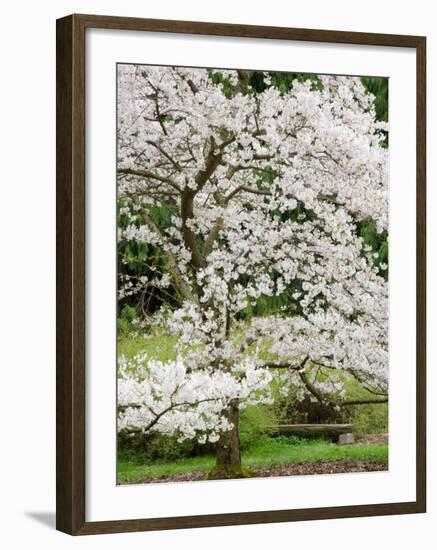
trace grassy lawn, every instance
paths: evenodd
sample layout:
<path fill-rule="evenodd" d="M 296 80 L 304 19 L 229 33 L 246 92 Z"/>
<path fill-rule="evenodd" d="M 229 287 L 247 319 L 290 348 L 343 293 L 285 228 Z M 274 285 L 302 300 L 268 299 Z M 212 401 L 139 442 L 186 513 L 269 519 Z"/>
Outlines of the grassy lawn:
<path fill-rule="evenodd" d="M 177 337 L 168 335 L 155 334 L 128 333 L 118 337 L 118 357 L 124 356 L 128 359 L 132 359 L 136 354 L 146 354 L 152 359 L 163 361 L 164 362 L 176 359 L 176 349 Z"/>
<path fill-rule="evenodd" d="M 369 460 L 383 464 L 388 464 L 388 446 L 384 444 L 359 444 L 340 446 L 325 440 L 293 440 L 289 441 L 285 438 L 270 438 L 266 437 L 242 454 L 243 464 L 250 468 L 263 467 L 284 464 L 322 460 L 331 462 L 343 459 L 357 460 Z M 191 472 L 207 472 L 212 469 L 215 459 L 213 455 L 201 456 L 181 459 L 171 462 L 140 463 L 139 461 L 129 461 L 121 458 L 118 462 L 118 482 L 132 482 L 149 477 L 155 477 L 166 476 Z"/>

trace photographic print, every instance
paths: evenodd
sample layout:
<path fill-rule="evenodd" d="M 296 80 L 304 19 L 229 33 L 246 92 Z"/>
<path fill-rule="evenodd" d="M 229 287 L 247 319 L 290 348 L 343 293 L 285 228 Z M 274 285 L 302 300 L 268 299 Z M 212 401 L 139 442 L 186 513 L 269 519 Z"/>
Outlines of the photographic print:
<path fill-rule="evenodd" d="M 388 469 L 388 171 L 389 149 L 388 112 L 388 78 L 126 64 L 117 64 L 117 484 L 150 483 L 380 471 Z"/>

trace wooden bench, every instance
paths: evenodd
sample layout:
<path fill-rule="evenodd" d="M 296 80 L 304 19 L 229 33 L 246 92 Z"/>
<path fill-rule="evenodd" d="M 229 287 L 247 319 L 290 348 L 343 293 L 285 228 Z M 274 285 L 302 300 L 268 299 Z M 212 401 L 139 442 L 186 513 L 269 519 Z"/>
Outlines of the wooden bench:
<path fill-rule="evenodd" d="M 340 444 L 350 444 L 354 442 L 352 424 L 280 424 L 282 425 L 268 427 L 273 431 L 280 434 L 284 434 L 302 436 L 319 436 L 328 438 Z"/>

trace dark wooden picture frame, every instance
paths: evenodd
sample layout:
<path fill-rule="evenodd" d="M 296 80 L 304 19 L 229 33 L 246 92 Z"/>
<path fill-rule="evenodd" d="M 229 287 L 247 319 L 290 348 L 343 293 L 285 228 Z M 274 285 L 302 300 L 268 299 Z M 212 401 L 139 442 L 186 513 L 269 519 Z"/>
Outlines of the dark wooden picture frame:
<path fill-rule="evenodd" d="M 74 14 L 57 21 L 57 167 L 56 171 L 57 185 L 57 404 L 57 530 L 74 535 L 280 522 L 415 513 L 426 511 L 426 263 L 426 37 L 272 27 L 145 19 Z M 92 28 L 287 40 L 410 48 L 416 50 L 416 140 L 417 252 L 416 269 L 417 277 L 416 374 L 417 378 L 416 397 L 416 499 L 410 502 L 251 512 L 141 519 L 87 522 L 85 511 L 85 446 L 86 424 L 85 391 L 86 368 L 85 361 L 85 258 L 86 254 L 85 211 L 85 30 Z"/>

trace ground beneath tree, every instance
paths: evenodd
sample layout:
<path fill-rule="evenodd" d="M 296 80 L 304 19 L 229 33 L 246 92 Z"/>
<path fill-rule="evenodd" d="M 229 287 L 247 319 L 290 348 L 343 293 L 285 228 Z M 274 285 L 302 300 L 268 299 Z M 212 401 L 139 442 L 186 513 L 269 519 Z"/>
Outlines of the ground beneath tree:
<path fill-rule="evenodd" d="M 385 471 L 388 469 L 388 465 L 366 460 L 338 460 L 333 462 L 325 461 L 317 461 L 278 465 L 259 468 L 250 468 L 255 473 L 254 477 L 272 477 L 302 475 L 331 474 L 361 472 Z M 182 474 L 178 474 L 170 476 L 152 477 L 145 478 L 134 482 L 122 482 L 122 484 L 134 484 L 197 481 L 205 480 L 205 472 L 190 472 Z"/>
<path fill-rule="evenodd" d="M 374 434 L 367 434 L 359 438 L 356 443 L 359 444 L 375 444 L 373 443 L 382 444 L 387 444 L 388 442 L 388 434 L 386 433 L 378 433 Z"/>

